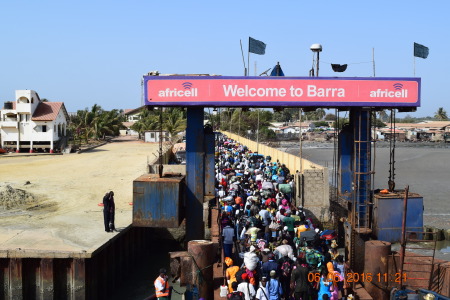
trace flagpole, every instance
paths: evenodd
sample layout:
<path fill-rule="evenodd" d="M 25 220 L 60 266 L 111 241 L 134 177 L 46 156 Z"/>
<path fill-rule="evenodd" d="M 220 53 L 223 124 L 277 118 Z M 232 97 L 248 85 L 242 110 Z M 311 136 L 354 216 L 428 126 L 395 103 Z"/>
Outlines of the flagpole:
<path fill-rule="evenodd" d="M 242 40 L 240 40 L 240 44 L 242 57 L 244 66 L 244 76 L 248 75 L 247 74 L 247 69 L 245 63 L 245 58 L 244 56 L 242 44 Z"/>
<path fill-rule="evenodd" d="M 415 75 L 416 73 L 416 60 L 414 54 L 413 56 L 413 63 L 414 61 L 413 66 L 414 64 L 413 77 L 417 76 Z"/>
<path fill-rule="evenodd" d="M 248 52 L 248 65 L 247 63 L 248 68 L 247 72 L 247 76 L 249 76 L 250 72 L 249 55 L 250 57 L 250 37 L 249 37 Z"/>
<path fill-rule="evenodd" d="M 259 126 L 260 120 L 259 109 L 257 109 L 257 114 L 258 112 L 257 117 L 258 117 L 257 121 L 257 152 L 259 155 Z"/>
<path fill-rule="evenodd" d="M 374 51 L 374 47 L 372 50 L 372 55 L 373 69 L 373 76 L 376 77 L 375 68 L 375 62 Z"/>
<path fill-rule="evenodd" d="M 300 148 L 299 146 L 300 165 L 300 173 L 304 172 L 303 171 L 302 156 L 302 108 L 300 108 L 299 111 L 299 129 L 300 133 L 299 144 Z"/>

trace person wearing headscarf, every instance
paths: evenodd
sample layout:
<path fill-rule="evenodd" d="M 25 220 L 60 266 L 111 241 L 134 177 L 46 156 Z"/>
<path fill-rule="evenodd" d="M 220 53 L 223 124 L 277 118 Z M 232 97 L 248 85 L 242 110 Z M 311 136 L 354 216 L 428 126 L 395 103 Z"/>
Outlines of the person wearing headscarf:
<path fill-rule="evenodd" d="M 232 287 L 232 283 L 237 281 L 236 277 L 236 273 L 239 271 L 239 267 L 238 266 L 234 266 L 234 262 L 233 261 L 230 257 L 226 257 L 225 259 L 225 263 L 227 266 L 226 273 L 226 277 L 228 284 L 229 291 L 230 293 L 233 291 Z"/>

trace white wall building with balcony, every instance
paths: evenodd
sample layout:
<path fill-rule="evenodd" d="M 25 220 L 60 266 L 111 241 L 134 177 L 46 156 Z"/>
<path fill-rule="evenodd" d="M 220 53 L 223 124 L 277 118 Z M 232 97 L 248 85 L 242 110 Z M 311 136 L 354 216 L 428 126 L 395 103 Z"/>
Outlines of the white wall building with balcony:
<path fill-rule="evenodd" d="M 63 143 L 66 139 L 67 127 L 69 121 L 69 117 L 63 102 L 45 102 L 41 101 L 38 94 L 32 90 L 17 90 L 16 93 L 15 101 L 11 102 L 6 102 L 0 114 L 0 123 L 1 147 L 13 149 L 17 151 L 21 149 L 26 149 L 32 152 L 38 149 L 42 149 L 53 153 L 56 147 L 62 147 Z"/>

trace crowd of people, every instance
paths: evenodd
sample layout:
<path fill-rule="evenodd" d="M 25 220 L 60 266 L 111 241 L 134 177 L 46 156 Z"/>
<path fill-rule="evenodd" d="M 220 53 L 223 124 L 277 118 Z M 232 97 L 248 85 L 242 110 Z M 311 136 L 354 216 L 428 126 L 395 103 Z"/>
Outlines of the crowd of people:
<path fill-rule="evenodd" d="M 296 206 L 294 199 L 295 184 L 293 174 L 285 165 L 278 161 L 274 162 L 270 157 L 252 152 L 245 146 L 223 136 L 216 142 L 216 191 L 221 211 L 219 223 L 222 231 L 222 242 L 228 291 L 227 299 L 263 300 L 292 299 L 347 299 L 345 295 L 345 265 L 343 256 L 338 253 L 334 232 L 330 230 L 321 231 L 318 226 L 306 213 L 302 206 Z"/>

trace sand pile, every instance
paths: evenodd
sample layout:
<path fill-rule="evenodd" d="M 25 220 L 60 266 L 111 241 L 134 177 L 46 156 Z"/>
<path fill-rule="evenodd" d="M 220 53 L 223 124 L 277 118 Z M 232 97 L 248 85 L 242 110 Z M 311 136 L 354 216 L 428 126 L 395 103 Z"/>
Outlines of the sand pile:
<path fill-rule="evenodd" d="M 15 189 L 9 185 L 0 186 L 0 209 L 4 209 L 8 210 L 12 209 L 21 208 L 37 201 L 37 198 L 32 194 L 20 189 Z"/>

